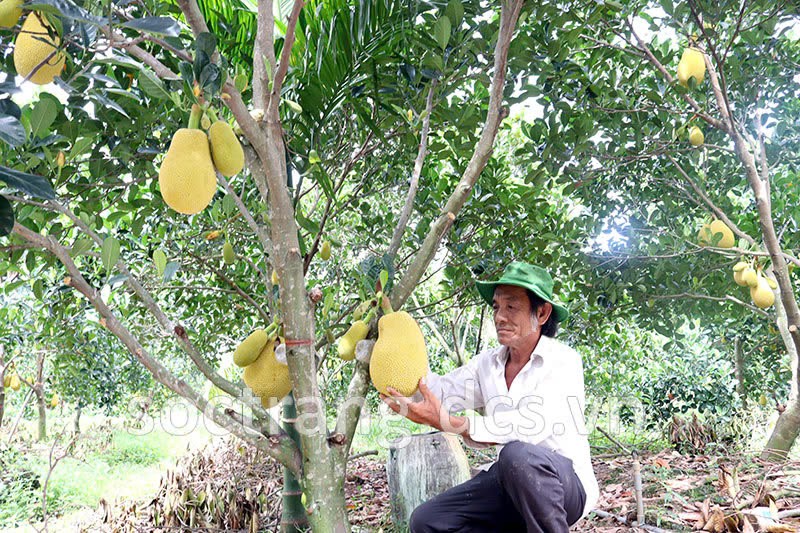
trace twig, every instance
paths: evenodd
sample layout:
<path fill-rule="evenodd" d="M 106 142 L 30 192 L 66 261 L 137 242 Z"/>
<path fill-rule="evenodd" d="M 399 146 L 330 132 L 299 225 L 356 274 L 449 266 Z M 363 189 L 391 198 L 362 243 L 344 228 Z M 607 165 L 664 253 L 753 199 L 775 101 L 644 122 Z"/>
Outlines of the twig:
<path fill-rule="evenodd" d="M 370 450 L 363 452 L 348 456 L 348 461 L 350 461 L 366 456 L 377 455 L 379 451 L 375 450 Z"/>
<path fill-rule="evenodd" d="M 595 509 L 591 512 L 602 518 L 610 518 L 630 527 L 637 527 L 653 533 L 677 533 L 673 530 L 667 530 L 644 524 L 632 524 L 627 518 L 609 513 L 598 509 Z"/>

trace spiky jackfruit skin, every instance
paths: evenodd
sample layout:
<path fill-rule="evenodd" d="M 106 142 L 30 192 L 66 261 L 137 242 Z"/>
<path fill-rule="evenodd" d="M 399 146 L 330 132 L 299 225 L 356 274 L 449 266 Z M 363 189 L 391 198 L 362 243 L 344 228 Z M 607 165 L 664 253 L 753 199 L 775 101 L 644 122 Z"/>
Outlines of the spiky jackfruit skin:
<path fill-rule="evenodd" d="M 275 341 L 269 341 L 256 360 L 245 368 L 243 376 L 244 381 L 251 389 L 255 395 L 260 397 L 263 406 L 267 408 L 272 407 L 282 400 L 291 390 L 292 386 L 289 374 L 288 366 L 278 362 L 275 356 Z"/>
<path fill-rule="evenodd" d="M 21 6 L 23 2 L 22 0 L 2 0 L 0 3 L 0 27 L 6 28 L 10 28 L 16 25 L 21 17 L 22 11 Z"/>
<path fill-rule="evenodd" d="M 209 148 L 209 144 L 205 133 L 198 129 L 183 128 L 178 130 L 173 137 L 170 146 L 159 171 L 159 184 L 163 200 L 174 210 L 183 214 L 196 214 L 208 206 L 214 195 L 217 185 L 216 176 Z"/>
<path fill-rule="evenodd" d="M 369 331 L 369 327 L 363 320 L 356 320 L 351 326 L 345 334 L 339 340 L 337 347 L 338 355 L 344 360 L 352 360 L 355 356 L 355 349 L 358 342 L 366 338 Z"/>
<path fill-rule="evenodd" d="M 253 363 L 259 356 L 262 351 L 269 341 L 269 337 L 265 330 L 261 329 L 257 329 L 250 334 L 235 350 L 233 356 L 234 363 L 240 367 L 245 367 Z"/>
<path fill-rule="evenodd" d="M 407 312 L 399 311 L 383 316 L 379 321 L 379 334 L 370 359 L 370 376 L 376 389 L 386 395 L 390 395 L 386 388 L 390 386 L 404 396 L 411 396 L 417 391 L 419 380 L 428 374 L 428 363 L 426 347 L 423 335 L 416 321 Z"/>
<path fill-rule="evenodd" d="M 49 32 L 44 16 L 32 11 L 26 18 L 15 43 L 13 58 L 15 67 L 18 75 L 28 79 L 33 83 L 41 85 L 51 83 L 62 71 L 67 57 L 63 51 L 55 52 L 61 41 L 57 35 L 51 37 L 52 28 Z M 35 73 L 30 74 L 38 67 Z"/>
<path fill-rule="evenodd" d="M 768 283 L 764 277 L 758 276 L 757 286 L 751 287 L 750 291 L 752 302 L 758 307 L 762 309 L 768 308 L 774 304 L 775 300 L 775 294 L 770 288 Z"/>
<path fill-rule="evenodd" d="M 218 121 L 211 125 L 208 131 L 208 136 L 211 146 L 211 150 L 215 167 L 222 175 L 228 177 L 236 175 L 243 169 L 244 163 L 244 153 L 241 144 L 229 124 L 223 121 Z"/>
<path fill-rule="evenodd" d="M 230 265 L 234 264 L 236 259 L 236 255 L 232 245 L 227 239 L 223 246 L 223 259 L 225 264 Z"/>

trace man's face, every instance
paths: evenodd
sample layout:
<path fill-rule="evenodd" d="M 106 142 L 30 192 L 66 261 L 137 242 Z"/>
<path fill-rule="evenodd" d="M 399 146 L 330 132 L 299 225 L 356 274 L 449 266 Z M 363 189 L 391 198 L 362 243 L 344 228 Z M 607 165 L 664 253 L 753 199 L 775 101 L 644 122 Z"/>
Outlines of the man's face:
<path fill-rule="evenodd" d="M 495 288 L 493 299 L 493 314 L 498 340 L 501 345 L 512 347 L 521 346 L 533 336 L 537 336 L 539 331 L 539 323 L 532 315 L 530 302 L 526 291 L 523 287 L 508 285 L 500 285 Z"/>

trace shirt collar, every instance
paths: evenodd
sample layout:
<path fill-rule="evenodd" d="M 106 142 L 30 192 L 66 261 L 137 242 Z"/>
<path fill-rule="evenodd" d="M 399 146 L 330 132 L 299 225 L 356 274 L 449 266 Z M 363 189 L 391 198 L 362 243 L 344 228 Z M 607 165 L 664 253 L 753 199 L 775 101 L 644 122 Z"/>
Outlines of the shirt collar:
<path fill-rule="evenodd" d="M 531 360 L 538 356 L 544 362 L 552 348 L 553 339 L 544 335 L 541 335 L 539 340 L 531 355 Z M 495 363 L 504 367 L 508 357 L 508 350 L 506 346 L 500 346 L 495 350 L 494 359 Z"/>

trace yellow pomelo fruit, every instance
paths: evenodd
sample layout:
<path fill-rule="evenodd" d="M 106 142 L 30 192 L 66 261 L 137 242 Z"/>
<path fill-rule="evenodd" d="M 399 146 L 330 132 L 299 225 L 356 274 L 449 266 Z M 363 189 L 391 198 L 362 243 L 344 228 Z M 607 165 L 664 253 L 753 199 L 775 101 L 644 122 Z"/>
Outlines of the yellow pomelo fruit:
<path fill-rule="evenodd" d="M 248 336 L 235 350 L 233 356 L 234 363 L 240 367 L 245 367 L 253 363 L 258 357 L 269 341 L 269 337 L 264 329 L 257 329 Z"/>
<path fill-rule="evenodd" d="M 263 406 L 269 408 L 281 401 L 291 390 L 292 386 L 287 365 L 280 363 L 275 357 L 275 341 L 269 341 L 263 349 L 257 359 L 245 368 L 243 376 L 244 381 L 251 389 L 255 395 L 260 397 Z"/>
<path fill-rule="evenodd" d="M 693 126 L 690 130 L 689 135 L 689 140 L 691 145 L 696 147 L 702 145 L 704 142 L 704 135 L 701 129 L 697 126 Z"/>
<path fill-rule="evenodd" d="M 213 161 L 216 168 L 222 175 L 228 177 L 233 176 L 240 172 L 244 166 L 244 154 L 242 146 L 231 127 L 227 122 L 221 121 L 217 121 L 208 129 L 208 137 L 210 142 Z"/>
<path fill-rule="evenodd" d="M 225 264 L 230 265 L 234 263 L 236 259 L 236 255 L 232 245 L 227 239 L 223 246 L 223 259 Z"/>
<path fill-rule="evenodd" d="M 324 241 L 321 246 L 320 251 L 320 256 L 322 260 L 327 261 L 331 258 L 331 245 L 330 241 Z"/>
<path fill-rule="evenodd" d="M 417 391 L 419 380 L 427 375 L 428 371 L 427 353 L 424 338 L 416 321 L 407 312 L 399 311 L 383 316 L 379 321 L 379 335 L 370 360 L 370 376 L 376 389 L 386 395 L 390 395 L 386 388 L 390 386 L 404 396 L 411 396 Z"/>
<path fill-rule="evenodd" d="M 338 355 L 344 360 L 352 360 L 355 356 L 355 349 L 358 342 L 366 338 L 369 331 L 369 327 L 363 320 L 356 320 L 344 335 L 339 339 L 337 347 Z"/>
<path fill-rule="evenodd" d="M 52 31 L 46 23 L 44 17 L 36 12 L 32 12 L 26 17 L 15 43 L 13 58 L 15 67 L 18 75 L 28 79 L 32 82 L 41 85 L 51 83 L 55 77 L 62 73 L 67 55 L 62 51 L 55 52 L 61 41 L 60 37 L 56 35 L 51 36 Z"/>
<path fill-rule="evenodd" d="M 773 305 L 775 300 L 775 295 L 769 286 L 766 280 L 760 275 L 758 278 L 758 283 L 756 287 L 751 287 L 750 292 L 753 303 L 759 308 L 764 309 Z"/>
<path fill-rule="evenodd" d="M 205 132 L 198 129 L 181 128 L 173 136 L 170 146 L 159 171 L 159 182 L 162 198 L 175 211 L 185 214 L 196 214 L 208 206 L 214 195 L 217 185 L 216 176 Z"/>
<path fill-rule="evenodd" d="M 758 276 L 756 271 L 750 267 L 746 267 L 741 273 L 741 278 L 745 285 L 752 288 L 758 286 Z"/>
<path fill-rule="evenodd" d="M 688 87 L 690 77 L 694 77 L 698 85 L 703 82 L 706 69 L 704 57 L 703 53 L 696 49 L 690 48 L 686 48 L 683 53 L 678 65 L 677 74 L 679 82 L 683 86 Z"/>
<path fill-rule="evenodd" d="M 714 236 L 718 233 L 722 233 L 722 236 L 716 246 L 722 248 L 730 248 L 734 246 L 735 242 L 735 238 L 731 229 L 721 220 L 714 220 L 712 223 L 703 225 L 698 235 L 698 241 L 701 246 L 711 245 L 714 240 Z"/>
<path fill-rule="evenodd" d="M 17 24 L 22 13 L 21 6 L 23 2 L 22 0 L 2 0 L 0 3 L 0 27 L 11 28 Z"/>

